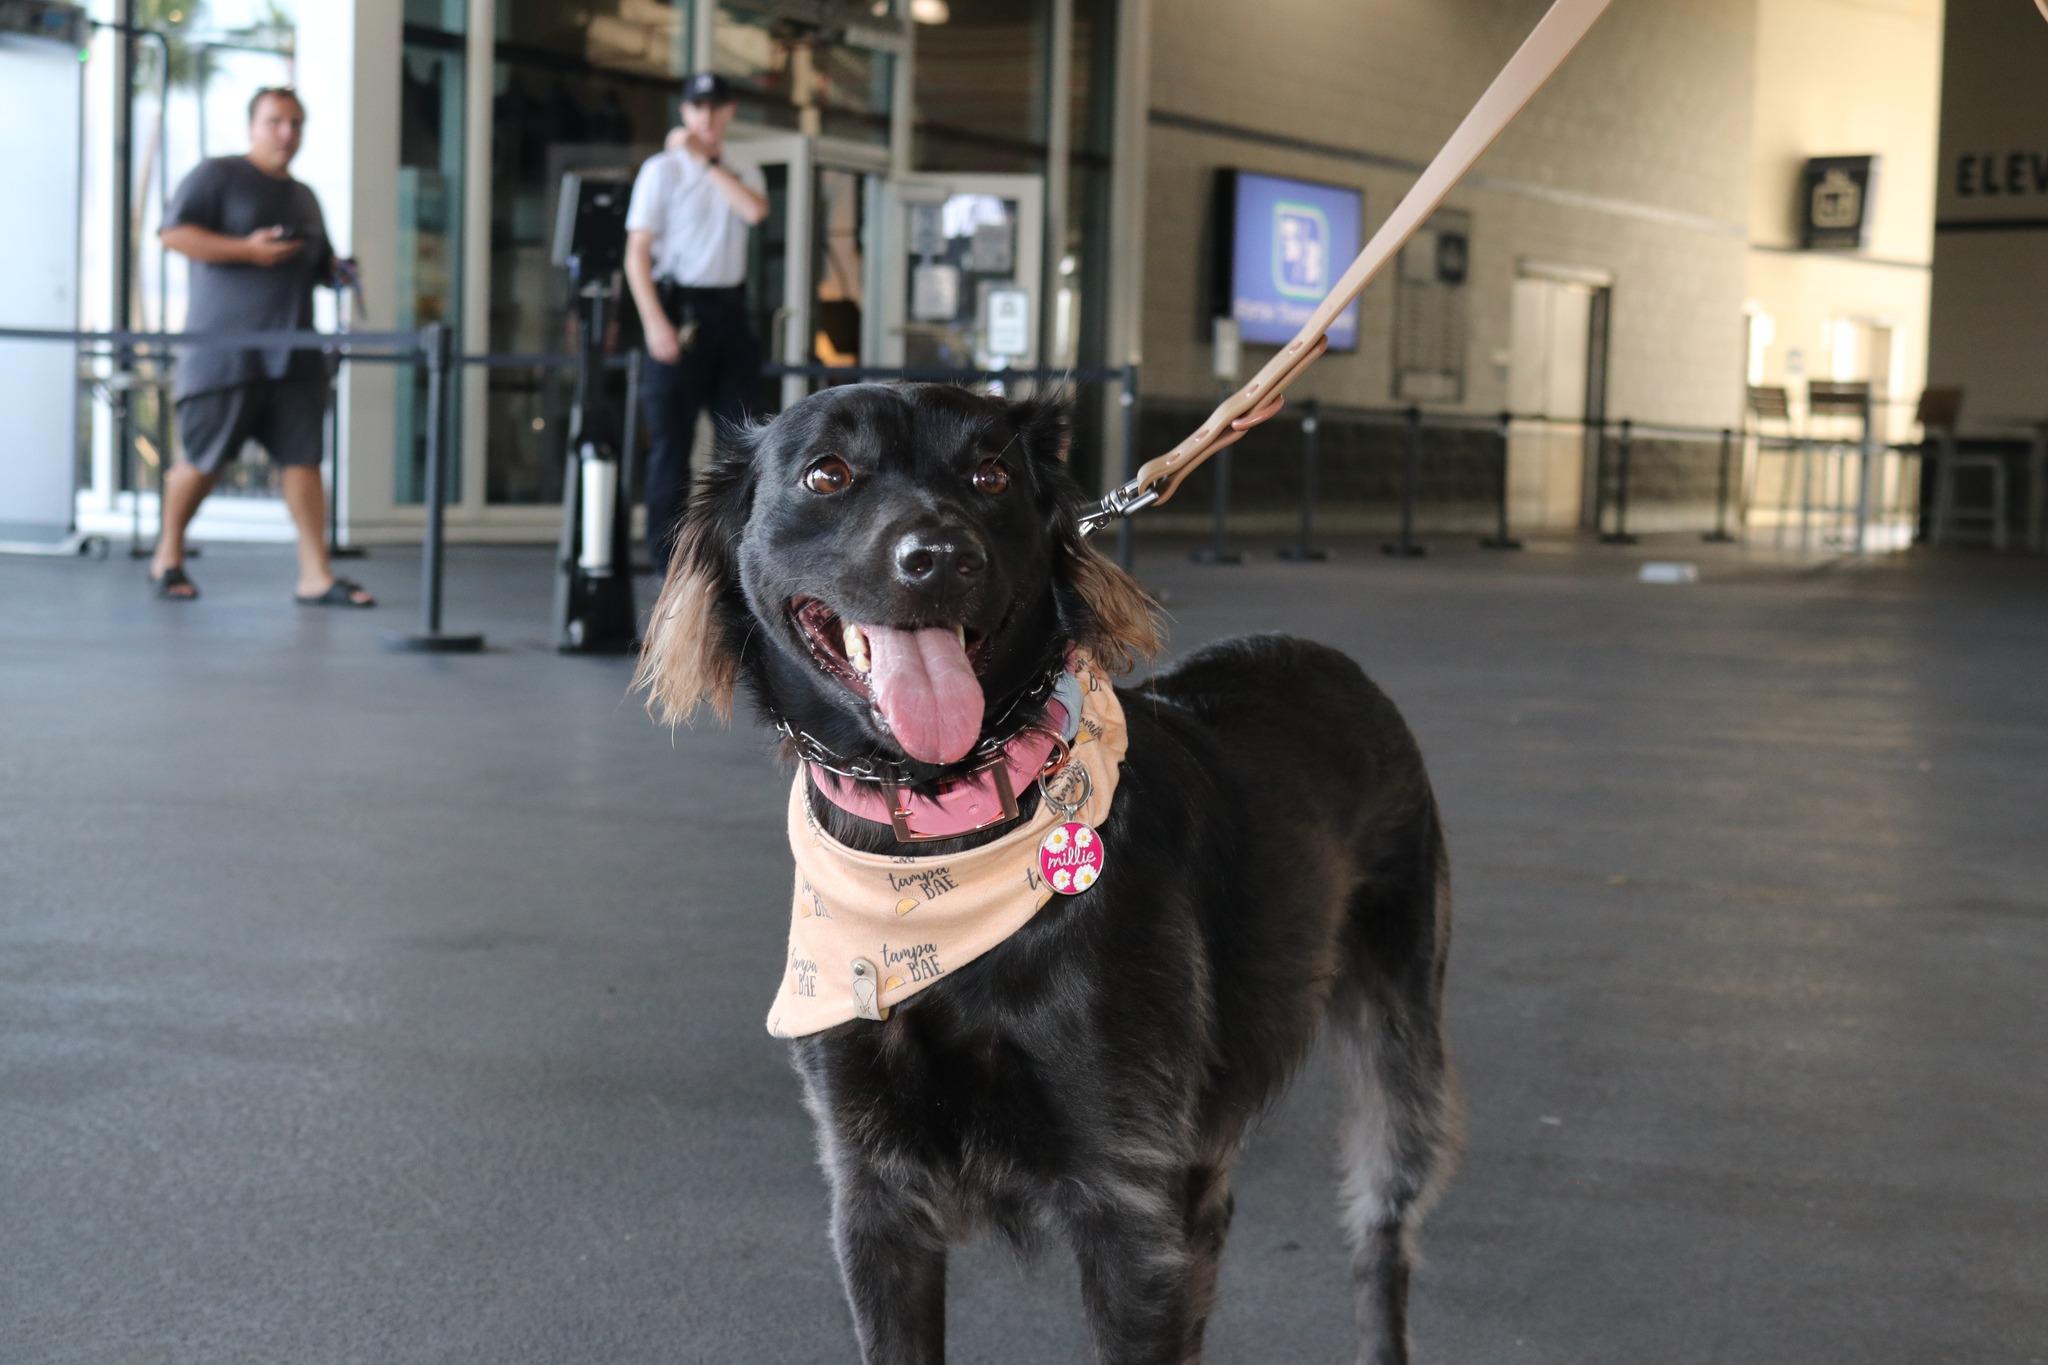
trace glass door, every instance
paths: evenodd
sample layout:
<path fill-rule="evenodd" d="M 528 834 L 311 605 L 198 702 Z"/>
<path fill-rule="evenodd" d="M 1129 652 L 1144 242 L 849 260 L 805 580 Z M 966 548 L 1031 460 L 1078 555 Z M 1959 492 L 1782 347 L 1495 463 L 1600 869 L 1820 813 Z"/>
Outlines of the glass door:
<path fill-rule="evenodd" d="M 1038 327 L 1042 281 L 1043 181 L 1036 175 L 927 174 L 902 177 L 890 183 L 887 194 L 882 349 L 887 364 L 978 370 L 1035 367 L 1040 350 Z"/>
<path fill-rule="evenodd" d="M 770 218 L 750 235 L 747 292 L 749 312 L 770 365 L 846 367 L 876 363 L 882 328 L 870 301 L 876 297 L 881 260 L 872 243 L 882 212 L 886 157 L 880 150 L 835 139 L 783 134 L 750 135 L 737 127 L 729 135 L 734 151 L 760 167 L 768 187 Z M 773 412 L 802 398 L 818 381 L 796 375 L 765 379 L 751 407 L 758 412 Z"/>

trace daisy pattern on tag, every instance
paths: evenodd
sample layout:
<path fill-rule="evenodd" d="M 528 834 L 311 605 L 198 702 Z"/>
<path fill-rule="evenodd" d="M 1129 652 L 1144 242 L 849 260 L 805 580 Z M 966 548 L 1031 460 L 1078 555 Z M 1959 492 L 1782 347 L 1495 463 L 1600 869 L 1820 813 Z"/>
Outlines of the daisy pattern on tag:
<path fill-rule="evenodd" d="M 1053 829 L 1044 840 L 1043 846 L 1046 850 L 1056 853 L 1065 851 L 1069 843 L 1069 837 L 1064 825 Z"/>

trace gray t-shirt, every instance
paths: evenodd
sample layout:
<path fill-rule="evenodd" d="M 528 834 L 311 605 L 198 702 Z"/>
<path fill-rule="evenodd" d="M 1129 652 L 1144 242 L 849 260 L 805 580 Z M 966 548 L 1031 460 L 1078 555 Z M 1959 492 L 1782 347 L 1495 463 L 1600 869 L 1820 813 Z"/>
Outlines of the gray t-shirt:
<path fill-rule="evenodd" d="M 186 329 L 248 331 L 310 329 L 313 325 L 313 288 L 330 274 L 334 257 L 316 195 L 300 181 L 268 175 L 242 155 L 203 160 L 179 185 L 164 220 L 165 228 L 192 225 L 239 239 L 261 228 L 277 226 L 304 235 L 304 245 L 292 258 L 274 267 L 191 261 Z M 321 353 L 312 350 L 238 349 L 190 346 L 179 349 L 174 391 L 178 399 L 261 380 L 320 380 L 326 374 Z"/>

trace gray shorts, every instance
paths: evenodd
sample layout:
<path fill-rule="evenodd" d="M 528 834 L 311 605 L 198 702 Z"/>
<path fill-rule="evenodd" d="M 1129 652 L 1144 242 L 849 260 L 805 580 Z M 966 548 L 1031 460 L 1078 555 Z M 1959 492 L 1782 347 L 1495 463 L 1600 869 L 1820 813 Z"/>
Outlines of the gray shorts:
<path fill-rule="evenodd" d="M 260 381 L 194 395 L 176 402 L 177 425 L 185 459 L 201 472 L 211 474 L 238 458 L 245 443 L 253 440 L 263 448 L 273 465 L 318 466 L 322 459 L 327 387 L 324 382 Z"/>

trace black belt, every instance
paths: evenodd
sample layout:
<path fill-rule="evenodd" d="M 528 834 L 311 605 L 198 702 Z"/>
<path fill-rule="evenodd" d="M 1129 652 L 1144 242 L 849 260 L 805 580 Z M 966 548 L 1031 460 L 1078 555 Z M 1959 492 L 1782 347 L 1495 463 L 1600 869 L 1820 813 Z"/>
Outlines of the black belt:
<path fill-rule="evenodd" d="M 744 295 L 744 285 L 720 286 L 686 286 L 670 280 L 657 281 L 657 292 L 665 299 L 672 297 L 690 300 L 715 301 L 740 300 Z"/>

